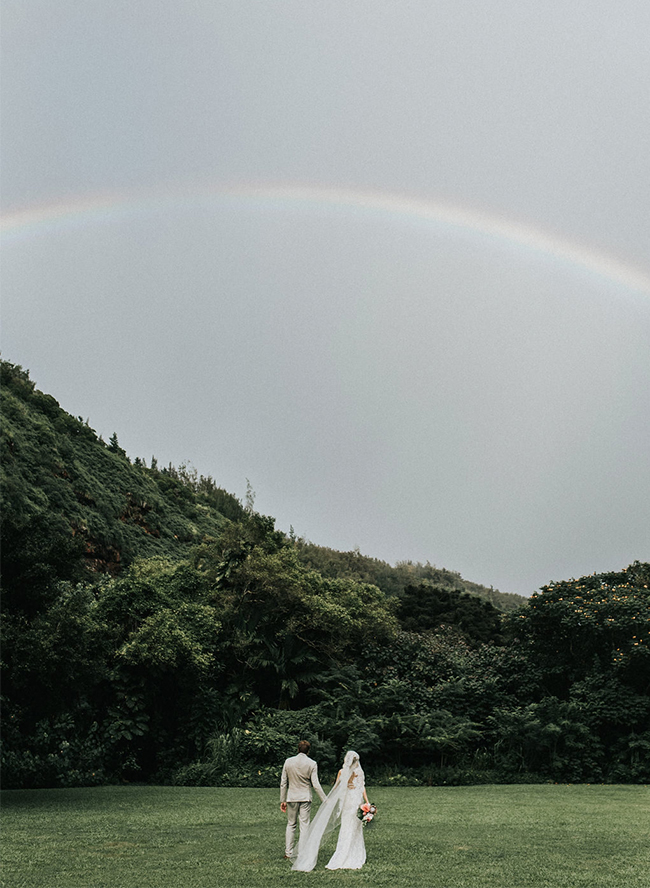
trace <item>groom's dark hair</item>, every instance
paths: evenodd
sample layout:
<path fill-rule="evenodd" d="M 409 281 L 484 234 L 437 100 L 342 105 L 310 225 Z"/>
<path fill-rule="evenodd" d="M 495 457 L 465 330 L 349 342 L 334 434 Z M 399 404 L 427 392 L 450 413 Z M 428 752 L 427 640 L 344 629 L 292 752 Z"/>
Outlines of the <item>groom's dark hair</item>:
<path fill-rule="evenodd" d="M 301 740 L 298 744 L 298 751 L 301 753 L 308 754 L 310 750 L 310 745 L 309 741 Z"/>

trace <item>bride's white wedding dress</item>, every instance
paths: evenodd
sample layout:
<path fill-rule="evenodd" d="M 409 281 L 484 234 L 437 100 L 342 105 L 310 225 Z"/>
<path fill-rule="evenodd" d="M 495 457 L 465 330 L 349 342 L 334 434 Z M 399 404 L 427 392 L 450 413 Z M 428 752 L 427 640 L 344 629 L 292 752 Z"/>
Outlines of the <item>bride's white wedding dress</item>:
<path fill-rule="evenodd" d="M 360 869 L 366 861 L 366 854 L 362 823 L 357 814 L 359 807 L 363 802 L 363 791 L 365 782 L 364 773 L 358 763 L 348 781 L 341 808 L 341 825 L 336 850 L 325 868 L 332 869 Z"/>
<path fill-rule="evenodd" d="M 329 869 L 360 869 L 366 861 L 366 855 L 362 822 L 359 818 L 357 812 L 364 799 L 365 776 L 359 762 L 358 754 L 350 750 L 345 757 L 342 769 L 335 785 L 316 813 L 304 842 L 300 843 L 299 852 L 293 866 L 293 870 L 310 871 L 315 867 L 322 840 L 341 824 L 336 849 L 326 866 Z"/>

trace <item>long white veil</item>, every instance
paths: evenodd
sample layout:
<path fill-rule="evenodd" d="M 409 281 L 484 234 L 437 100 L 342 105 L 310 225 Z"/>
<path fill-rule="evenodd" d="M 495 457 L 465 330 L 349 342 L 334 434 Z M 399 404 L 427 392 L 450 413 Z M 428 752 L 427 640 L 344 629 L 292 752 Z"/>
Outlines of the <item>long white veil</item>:
<path fill-rule="evenodd" d="M 340 775 L 331 791 L 319 808 L 311 823 L 306 838 L 299 842 L 299 851 L 294 863 L 292 869 L 307 872 L 312 870 L 316 864 L 321 843 L 340 824 L 343 801 L 350 777 L 353 771 L 359 768 L 359 756 L 355 751 L 351 750 L 346 753 Z"/>

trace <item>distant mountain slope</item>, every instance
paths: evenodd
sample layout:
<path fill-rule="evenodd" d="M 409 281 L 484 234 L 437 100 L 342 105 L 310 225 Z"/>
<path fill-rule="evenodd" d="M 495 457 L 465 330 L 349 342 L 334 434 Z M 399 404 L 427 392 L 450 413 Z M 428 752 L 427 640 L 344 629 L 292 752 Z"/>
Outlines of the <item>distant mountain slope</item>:
<path fill-rule="evenodd" d="M 237 498 L 215 484 L 214 480 L 182 467 L 158 469 L 154 459 L 148 468 L 139 458 L 131 462 L 114 435 L 107 444 L 81 419 L 68 414 L 51 395 L 41 393 L 23 368 L 4 361 L 1 366 L 3 424 L 1 442 L 3 573 L 5 587 L 16 583 L 25 588 L 58 579 L 81 579 L 88 570 L 116 574 L 135 558 L 159 555 L 180 559 L 192 545 L 219 535 L 225 521 L 240 519 L 245 511 Z M 406 587 L 423 583 L 482 597 L 504 611 L 513 610 L 526 601 L 525 597 L 501 592 L 463 579 L 457 572 L 403 561 L 394 567 L 383 561 L 354 552 L 341 552 L 296 539 L 300 560 L 326 577 L 351 579 L 376 585 L 387 594 L 401 594 Z"/>
<path fill-rule="evenodd" d="M 405 561 L 397 563 L 394 567 L 382 560 L 365 556 L 357 551 L 342 552 L 300 540 L 298 542 L 300 559 L 307 565 L 325 576 L 347 578 L 376 585 L 387 594 L 402 594 L 405 588 L 423 584 L 471 594 L 487 600 L 502 611 L 514 611 L 527 601 L 526 597 L 511 593 L 504 593 L 489 587 L 463 579 L 459 573 L 431 565 Z"/>
<path fill-rule="evenodd" d="M 2 420 L 1 455 L 3 564 L 4 581 L 17 579 L 16 575 L 50 568 L 62 578 L 67 578 L 74 555 L 83 575 L 83 567 L 115 574 L 137 556 L 165 555 L 178 558 L 188 546 L 217 535 L 225 520 L 239 518 L 244 511 L 238 500 L 211 480 L 182 469 L 147 467 L 138 459 L 132 464 L 114 436 L 107 445 L 87 424 L 64 411 L 53 397 L 38 391 L 23 368 L 2 361 Z"/>

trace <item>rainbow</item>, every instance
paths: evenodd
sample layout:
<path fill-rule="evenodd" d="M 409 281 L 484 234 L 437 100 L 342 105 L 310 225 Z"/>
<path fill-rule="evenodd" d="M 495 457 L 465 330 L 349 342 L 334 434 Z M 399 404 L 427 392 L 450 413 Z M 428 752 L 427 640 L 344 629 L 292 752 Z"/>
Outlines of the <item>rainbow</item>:
<path fill-rule="evenodd" d="M 115 192 L 95 194 L 75 200 L 32 207 L 8 213 L 0 218 L 0 229 L 5 244 L 61 228 L 92 225 L 150 213 L 165 212 L 197 205 L 206 200 L 215 201 L 231 198 L 247 202 L 260 202 L 279 206 L 304 205 L 315 209 L 332 208 L 339 212 L 358 211 L 414 219 L 478 235 L 483 235 L 563 261 L 629 289 L 650 295 L 650 272 L 589 247 L 572 242 L 528 224 L 442 200 L 416 198 L 394 193 L 315 185 L 260 184 L 256 185 L 213 185 L 170 188 L 155 192 Z"/>

